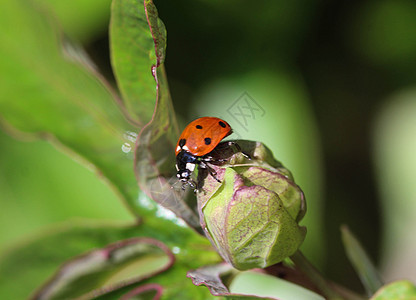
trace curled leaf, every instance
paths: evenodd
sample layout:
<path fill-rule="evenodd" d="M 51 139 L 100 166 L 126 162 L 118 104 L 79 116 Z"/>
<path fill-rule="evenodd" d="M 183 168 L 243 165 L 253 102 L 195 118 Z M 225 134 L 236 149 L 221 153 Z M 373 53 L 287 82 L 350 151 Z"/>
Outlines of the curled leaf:
<path fill-rule="evenodd" d="M 68 262 L 60 268 L 51 280 L 36 293 L 33 299 L 53 299 L 74 298 L 78 297 L 87 298 L 96 297 L 127 285 L 133 284 L 163 271 L 171 267 L 174 261 L 174 256 L 170 250 L 161 242 L 150 238 L 132 238 L 130 239 L 121 241 L 100 249 L 89 252 Z"/>
<path fill-rule="evenodd" d="M 148 21 L 148 15 L 144 5 L 147 1 L 131 0 L 119 0 L 112 1 L 110 29 L 110 38 L 111 60 L 117 83 L 123 99 L 123 102 L 132 118 L 141 125 L 146 124 L 150 119 L 154 111 L 154 107 L 156 102 L 156 84 L 152 75 L 152 69 L 159 59 L 156 57 L 155 48 L 155 42 L 152 33 L 153 31 Z M 155 11 L 157 17 L 157 11 Z"/>
<path fill-rule="evenodd" d="M 151 0 L 145 0 L 144 4 L 137 1 L 123 0 L 118 6 L 124 6 L 122 10 L 127 18 L 131 20 L 125 24 L 132 30 L 138 26 L 142 26 L 142 15 L 138 21 L 135 15 L 138 10 L 145 12 L 144 16 L 152 38 L 152 47 L 148 49 L 153 59 L 151 65 L 147 64 L 148 72 L 153 75 L 152 79 L 155 87 L 153 100 L 155 104 L 153 115 L 151 119 L 143 128 L 139 134 L 136 144 L 135 155 L 135 172 L 140 188 L 151 198 L 164 207 L 172 211 L 194 229 L 200 231 L 199 221 L 196 211 L 191 205 L 185 194 L 173 188 L 171 178 L 175 179 L 174 161 L 175 163 L 174 149 L 178 133 L 178 129 L 163 63 L 165 54 L 166 42 L 166 30 L 162 22 L 158 17 L 157 9 Z M 120 66 L 120 72 L 127 68 Z M 136 96 L 139 97 L 140 93 L 136 91 Z M 151 46 L 146 42 L 147 47 Z"/>

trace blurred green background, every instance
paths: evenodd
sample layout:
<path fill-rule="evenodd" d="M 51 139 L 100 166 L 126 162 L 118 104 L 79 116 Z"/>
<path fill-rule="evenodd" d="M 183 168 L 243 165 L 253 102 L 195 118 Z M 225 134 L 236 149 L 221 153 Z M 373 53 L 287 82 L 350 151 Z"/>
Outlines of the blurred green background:
<path fill-rule="evenodd" d="M 361 289 L 342 248 L 339 230 L 340 224 L 347 224 L 360 240 L 388 280 L 406 277 L 416 281 L 416 238 L 413 233 L 416 223 L 416 44 L 416 2 L 410 0 L 354 1 L 256 1 L 182 1 L 159 0 L 155 3 L 168 31 L 166 67 L 175 108 L 182 125 L 199 116 L 212 115 L 228 120 L 236 132 L 234 137 L 262 141 L 271 148 L 277 159 L 292 171 L 297 182 L 305 192 L 308 203 L 308 213 L 304 222 L 308 227 L 308 236 L 302 249 L 328 277 L 353 288 Z M 133 219 L 116 195 L 99 177 L 44 141 L 17 141 L 3 132 L 0 136 L 0 245 L 2 249 L 32 236 L 51 225 L 73 218 L 128 220 Z M 68 37 L 84 46 L 94 62 L 109 80 L 113 81 L 109 59 L 108 42 L 109 0 L 72 1 L 32 0 L 42 11 L 55 17 Z M 1 77 L 9 75 L 0 70 L 0 97 L 4 97 Z"/>

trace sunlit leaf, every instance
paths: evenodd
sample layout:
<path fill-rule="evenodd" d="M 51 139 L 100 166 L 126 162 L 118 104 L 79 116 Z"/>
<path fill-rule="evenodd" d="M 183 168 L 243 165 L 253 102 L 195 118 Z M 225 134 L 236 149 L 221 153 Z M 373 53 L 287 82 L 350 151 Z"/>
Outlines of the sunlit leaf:
<path fill-rule="evenodd" d="M 174 169 L 173 145 L 176 137 L 177 126 L 175 122 L 168 89 L 162 67 L 157 69 L 152 77 L 152 68 L 162 61 L 161 56 L 164 52 L 164 28 L 157 18 L 156 9 L 146 9 L 154 16 L 147 16 L 143 4 L 138 3 L 132 11 L 123 6 L 126 1 L 116 1 L 113 8 L 114 20 L 112 24 L 113 35 L 113 43 L 117 49 L 119 35 L 128 35 L 117 21 L 123 22 L 130 17 L 137 21 L 130 24 L 135 37 L 142 36 L 148 43 L 148 51 L 136 53 L 132 48 L 130 54 L 136 58 L 141 56 L 142 63 L 131 61 L 126 65 L 134 68 L 131 72 L 148 80 L 135 82 L 135 87 L 153 90 L 147 98 L 135 98 L 130 101 L 133 92 L 123 93 L 127 99 L 124 103 L 134 103 L 135 107 L 128 104 L 127 110 L 122 102 L 95 70 L 93 65 L 83 52 L 61 37 L 57 25 L 39 11 L 30 1 L 26 4 L 16 1 L 1 4 L 0 16 L 2 28 L 8 29 L 0 33 L 0 40 L 3 46 L 0 51 L 0 75 L 2 79 L 0 106 L 0 118 L 7 127 L 49 138 L 62 144 L 86 160 L 113 184 L 119 193 L 126 199 L 129 206 L 134 212 L 143 215 L 147 213 L 137 200 L 138 194 L 137 184 L 133 172 L 133 159 L 131 152 L 142 121 L 150 121 L 157 100 L 160 113 L 155 117 L 142 136 L 140 152 L 145 157 L 139 161 L 150 168 L 138 171 L 145 183 L 156 172 Z M 156 26 L 160 33 L 155 41 L 152 36 L 150 26 Z M 140 110 L 142 119 L 136 119 L 135 109 Z M 120 55 L 115 49 L 113 59 L 117 60 Z M 129 82 L 121 73 L 119 81 Z M 152 164 L 163 160 L 163 167 Z M 148 69 L 140 69 L 145 61 Z M 148 8 L 153 3 L 147 3 Z M 152 140 L 146 140 L 150 135 Z"/>
<path fill-rule="evenodd" d="M 154 282 L 159 283 L 165 286 L 170 285 L 172 293 L 178 292 L 186 288 L 193 288 L 191 281 L 185 277 L 187 270 L 199 267 L 206 264 L 213 264 L 220 260 L 217 254 L 206 239 L 196 234 L 188 228 L 182 227 L 175 228 L 171 220 L 155 219 L 151 227 L 145 224 L 138 226 L 124 226 L 107 224 L 99 224 L 91 225 L 91 222 L 74 222 L 58 228 L 47 234 L 9 249 L 0 259 L 0 299 L 25 299 L 41 285 L 53 276 L 59 266 L 74 257 L 93 249 L 102 248 L 117 241 L 137 237 L 150 237 L 164 242 L 175 255 L 176 261 L 172 268 L 162 273 L 164 275 L 157 281 L 149 281 L 143 280 L 143 284 Z M 122 294 L 126 293 L 132 287 L 128 289 L 121 289 Z"/>
<path fill-rule="evenodd" d="M 152 1 L 142 1 L 123 0 L 113 2 L 111 29 L 112 60 L 120 89 L 130 111 L 134 111 L 140 122 L 148 122 L 139 134 L 136 150 L 136 175 L 140 186 L 143 191 L 158 203 L 174 212 L 192 227 L 199 230 L 199 222 L 197 214 L 190 206 L 197 206 L 194 197 L 190 194 L 188 198 L 194 200 L 193 205 L 185 202 L 186 194 L 172 188 L 175 171 L 174 166 L 175 159 L 174 149 L 178 135 L 178 129 L 170 96 L 166 75 L 163 64 L 166 45 L 166 31 L 162 21 L 158 17 L 157 10 Z M 153 111 L 156 100 L 156 107 L 152 119 L 142 117 L 143 113 Z M 152 85 L 153 83 L 157 88 L 142 90 Z"/>
<path fill-rule="evenodd" d="M 51 139 L 63 145 L 84 159 L 102 175 L 109 179 L 119 193 L 125 197 L 132 208 L 139 210 L 135 201 L 138 193 L 133 171 L 131 155 L 122 151 L 122 146 L 127 144 L 131 146 L 134 141 L 130 134 L 137 132 L 137 127 L 128 122 L 122 111 L 123 107 L 116 101 L 117 97 L 95 71 L 92 66 L 82 59 L 82 53 L 65 41 L 54 23 L 45 15 L 41 14 L 31 1 L 3 1 L 0 5 L 0 26 L 4 29 L 0 33 L 0 42 L 2 46 L 0 50 L 0 121 L 8 127 L 12 127 L 24 132 Z"/>
<path fill-rule="evenodd" d="M 143 125 L 150 121 L 153 114 L 157 96 L 156 83 L 152 75 L 152 68 L 157 65 L 160 59 L 156 54 L 164 53 L 164 45 L 155 41 L 153 36 L 154 32 L 150 30 L 148 12 L 145 11 L 145 5 L 144 1 L 134 0 L 113 0 L 112 5 L 110 29 L 110 46 L 112 63 L 117 82 L 119 88 L 125 104 L 129 112 L 137 122 Z M 162 22 L 160 25 L 160 36 L 166 39 L 166 32 Z M 155 48 L 162 45 L 162 49 L 160 52 Z M 154 18 L 157 18 L 157 10 L 156 12 Z"/>
<path fill-rule="evenodd" d="M 174 189 L 174 185 L 177 180 L 174 176 L 174 168 L 175 158 L 173 149 L 176 143 L 176 136 L 177 129 L 174 117 L 169 94 L 166 83 L 166 76 L 164 72 L 163 66 L 157 68 L 156 77 L 158 84 L 158 101 L 154 118 L 151 123 L 147 124 L 141 132 L 138 138 L 136 153 L 136 163 L 135 167 L 137 179 L 142 190 L 153 199 L 166 208 L 172 211 L 188 223 L 193 228 L 200 230 L 199 220 L 196 210 L 192 210 L 191 207 L 196 207 L 196 200 L 194 195 L 188 191 L 182 192 L 179 187 Z"/>

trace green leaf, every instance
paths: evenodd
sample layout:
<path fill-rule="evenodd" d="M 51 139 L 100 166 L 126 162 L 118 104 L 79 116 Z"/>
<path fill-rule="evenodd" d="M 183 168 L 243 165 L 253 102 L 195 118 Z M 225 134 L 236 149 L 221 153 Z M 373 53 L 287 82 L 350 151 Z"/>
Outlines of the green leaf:
<path fill-rule="evenodd" d="M 171 267 L 174 261 L 174 257 L 172 253 L 162 242 L 149 238 L 133 238 L 125 240 L 119 241 L 103 248 L 97 249 L 75 258 L 64 264 L 50 281 L 39 291 L 35 294 L 34 299 L 70 299 L 78 297 L 88 298 L 92 298 L 130 284 L 141 281 L 144 278 L 150 277 Z"/>
<path fill-rule="evenodd" d="M 81 50 L 74 47 L 60 36 L 57 24 L 53 23 L 49 17 L 40 12 L 32 2 L 15 1 L 0 4 L 0 25 L 7 30 L 0 32 L 0 41 L 3 46 L 0 50 L 0 75 L 2 79 L 0 106 L 0 121 L 11 130 L 15 128 L 21 131 L 48 138 L 65 146 L 94 166 L 98 172 L 109 180 L 126 200 L 130 208 L 135 214 L 148 215 L 148 210 L 143 208 L 137 200 L 138 193 L 133 171 L 133 158 L 130 152 L 139 130 L 132 120 L 136 117 L 131 105 L 127 111 L 122 102 L 95 70 L 89 60 Z M 145 176 L 144 182 L 153 176 L 154 167 L 159 173 L 159 165 L 154 166 L 152 157 L 158 163 L 163 160 L 163 172 L 168 169 L 171 174 L 174 170 L 174 159 L 173 152 L 177 129 L 165 76 L 162 67 L 156 68 L 152 78 L 151 67 L 162 61 L 161 56 L 164 50 L 163 27 L 157 19 L 157 12 L 154 8 L 146 10 L 154 14 L 148 18 L 152 24 L 148 24 L 144 5 L 139 5 L 133 10 L 126 10 L 134 15 L 132 19 L 146 21 L 147 26 L 142 27 L 131 24 L 136 38 L 140 35 L 150 37 L 147 41 L 153 44 L 148 50 L 142 59 L 148 64 L 149 69 L 139 69 L 144 64 L 131 61 L 127 65 L 140 67 L 131 73 L 141 74 L 150 80 L 135 82 L 135 87 L 140 86 L 153 91 L 147 98 L 134 99 L 136 107 L 146 120 L 150 120 L 157 100 L 159 114 L 155 117 L 142 136 L 140 152 L 145 156 L 141 162 L 152 169 L 139 170 L 138 174 Z M 123 19 L 128 17 L 125 13 L 124 1 L 114 3 L 113 13 Z M 117 39 L 119 34 L 125 36 L 130 33 L 122 31 L 113 21 L 113 38 Z M 151 34 L 150 25 L 153 32 L 161 32 L 155 41 Z M 128 82 L 121 74 L 119 81 Z M 116 49 L 113 59 L 118 57 Z M 141 53 L 135 53 L 135 59 Z M 145 109 L 151 103 L 152 108 Z M 151 139 L 143 142 L 150 135 Z"/>
<path fill-rule="evenodd" d="M 147 124 L 141 132 L 138 138 L 136 152 L 136 161 L 135 170 L 139 185 L 146 194 L 164 207 L 174 212 L 177 216 L 182 218 L 186 223 L 197 231 L 201 232 L 198 215 L 196 211 L 196 201 L 193 193 L 172 188 L 172 182 L 176 182 L 177 178 L 174 175 L 175 171 L 174 166 L 175 158 L 173 150 L 176 144 L 178 132 L 166 80 L 166 77 L 163 66 L 157 68 L 156 77 L 158 84 L 158 100 L 154 117 L 151 123 Z"/>
<path fill-rule="evenodd" d="M 106 224 L 93 224 L 89 222 L 72 222 L 54 230 L 31 241 L 26 242 L 8 250 L 0 259 L 0 299 L 25 299 L 38 287 L 54 274 L 58 266 L 78 255 L 92 249 L 101 248 L 116 241 L 136 237 L 150 237 L 164 242 L 175 255 L 175 265 L 163 274 L 158 281 L 163 286 L 171 286 L 172 293 L 177 292 L 189 287 L 193 288 L 191 282 L 185 276 L 187 270 L 203 265 L 216 263 L 220 260 L 217 254 L 210 246 L 208 241 L 188 228 L 182 227 L 174 227 L 171 221 L 160 219 L 153 219 L 150 226 L 146 223 L 139 226 L 125 226 Z M 120 289 L 126 293 L 125 289 Z M 145 279 L 144 284 L 148 283 Z M 173 233 L 172 228 L 175 228 Z"/>
<path fill-rule="evenodd" d="M 136 127 L 129 123 L 122 111 L 123 107 L 117 103 L 115 94 L 86 61 L 81 52 L 66 42 L 57 30 L 57 26 L 30 1 L 3 1 L 0 5 L 0 26 L 5 29 L 0 32 L 0 75 L 2 84 L 0 88 L 0 120 L 5 125 L 29 133 L 48 138 L 61 144 L 92 164 L 100 174 L 109 179 L 119 193 L 125 197 L 134 211 L 141 211 L 137 204 L 137 186 L 132 167 L 132 156 L 121 151 L 123 143 L 131 143 L 129 133 L 136 131 Z"/>
<path fill-rule="evenodd" d="M 77 216 L 85 218 L 108 220 L 134 220 L 134 218 L 124 205 L 120 205 L 120 200 L 107 184 L 92 172 L 53 147 L 50 143 L 40 140 L 30 142 L 16 140 L 0 131 L 0 253 L 5 249 L 5 245 L 14 242 L 23 236 L 27 236 L 53 223 L 61 222 Z"/>
<path fill-rule="evenodd" d="M 162 23 L 157 17 L 157 11 L 154 7 L 145 11 L 146 2 L 135 0 L 113 0 L 110 27 L 110 44 L 112 64 L 119 88 L 126 107 L 136 121 L 143 125 L 149 122 L 154 111 L 157 96 L 156 83 L 152 75 L 153 69 L 155 66 L 160 64 L 163 60 L 166 36 L 166 31 Z M 153 22 L 160 25 L 154 30 Z M 157 31 L 158 37 L 153 36 Z M 152 25 L 152 30 L 148 27 Z M 164 42 L 156 42 L 160 40 Z"/>
<path fill-rule="evenodd" d="M 384 286 L 379 290 L 377 292 L 370 300 L 389 300 L 393 299 L 398 300 L 412 300 L 416 299 L 416 286 L 411 282 L 407 280 L 399 280 L 401 281 L 396 281 Z"/>
<path fill-rule="evenodd" d="M 168 300 L 172 299 L 195 300 L 201 299 L 202 300 L 214 298 L 207 289 L 202 289 L 193 285 L 191 280 L 185 277 L 188 270 L 198 268 L 205 265 L 209 265 L 217 263 L 221 260 L 218 255 L 212 248 L 207 240 L 188 229 L 179 230 L 175 229 L 174 234 L 168 224 L 159 224 L 160 220 L 155 222 L 159 223 L 151 227 L 146 227 L 146 235 L 155 237 L 165 242 L 169 246 L 175 254 L 175 264 L 170 268 L 164 272 L 140 282 L 140 287 L 145 287 L 150 284 L 156 284 L 163 287 L 163 293 L 160 299 L 164 299 Z M 130 286 L 116 291 L 115 291 L 97 299 L 102 300 L 107 300 L 118 299 L 131 290 Z"/>
<path fill-rule="evenodd" d="M 186 264 L 176 262 L 173 267 L 166 271 L 141 282 L 140 287 L 146 288 L 145 287 L 151 284 L 156 284 L 164 288 L 160 299 L 165 300 L 177 299 L 186 300 L 196 300 L 217 299 L 216 297 L 212 296 L 208 289 L 198 287 L 192 284 L 192 281 L 185 276 L 189 268 L 186 267 Z M 129 292 L 129 288 L 125 288 L 113 292 L 98 298 L 97 300 L 108 300 L 117 299 Z"/>
<path fill-rule="evenodd" d="M 367 255 L 359 242 L 349 230 L 347 226 L 342 226 L 341 229 L 342 239 L 347 255 L 355 270 L 359 276 L 366 290 L 369 295 L 373 295 L 383 284 L 377 271 Z"/>
<path fill-rule="evenodd" d="M 135 170 L 139 185 L 144 192 L 161 205 L 170 210 L 187 222 L 190 226 L 201 233 L 195 198 L 192 194 L 187 194 L 172 188 L 171 182 L 176 181 L 174 165 L 175 158 L 173 150 L 175 146 L 179 132 L 169 91 L 165 70 L 163 64 L 166 46 L 166 31 L 162 22 L 158 17 L 157 10 L 152 1 L 144 1 L 144 6 L 138 1 L 123 0 L 113 2 L 113 13 L 111 29 L 113 56 L 113 63 L 119 82 L 120 88 L 129 106 L 135 105 L 135 99 L 148 99 L 149 103 L 156 99 L 156 107 L 151 121 L 144 126 L 138 138 L 136 150 L 136 161 Z M 148 94 L 141 90 L 143 84 L 137 84 L 142 80 L 149 80 L 147 76 L 139 79 L 137 72 L 131 70 L 131 62 L 153 74 L 152 82 L 157 84 L 156 89 Z M 150 30 L 150 36 L 139 36 L 145 26 L 145 21 Z M 141 56 L 148 52 L 150 56 L 146 60 Z M 136 110 L 140 111 L 144 109 L 141 104 Z M 145 10 L 145 16 L 136 12 Z"/>
<path fill-rule="evenodd" d="M 115 241 L 130 238 L 138 235 L 138 231 L 137 227 L 103 224 L 92 224 L 92 222 L 70 222 L 33 239 L 17 245 L 4 253 L 0 258 L 0 298 L 5 299 L 25 299 L 32 293 L 54 273 L 58 266 L 75 256 L 94 248 L 98 248 L 103 247 Z"/>

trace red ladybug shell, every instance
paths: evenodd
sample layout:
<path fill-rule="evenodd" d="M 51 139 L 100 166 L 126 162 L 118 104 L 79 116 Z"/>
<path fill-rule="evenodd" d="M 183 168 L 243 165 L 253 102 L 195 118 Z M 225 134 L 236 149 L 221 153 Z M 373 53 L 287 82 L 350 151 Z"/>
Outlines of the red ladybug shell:
<path fill-rule="evenodd" d="M 232 133 L 232 130 L 229 124 L 225 121 L 219 118 L 213 117 L 202 117 L 189 123 L 180 136 L 175 151 L 175 156 L 182 150 L 187 151 L 196 156 L 202 156 L 212 151 L 224 138 Z"/>

